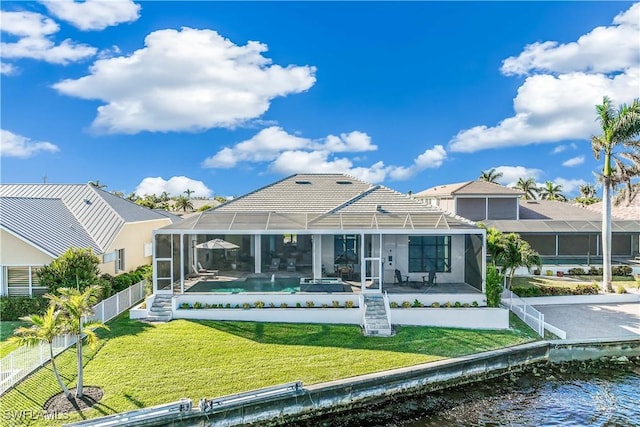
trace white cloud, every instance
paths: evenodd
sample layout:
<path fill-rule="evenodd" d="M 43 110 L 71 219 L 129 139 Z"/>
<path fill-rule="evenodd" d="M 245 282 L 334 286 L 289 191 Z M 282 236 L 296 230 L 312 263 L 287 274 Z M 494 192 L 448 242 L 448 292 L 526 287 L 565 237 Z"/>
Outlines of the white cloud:
<path fill-rule="evenodd" d="M 577 166 L 583 164 L 585 160 L 585 156 L 578 156 L 571 158 L 563 162 L 562 165 L 566 167 L 572 167 Z"/>
<path fill-rule="evenodd" d="M 578 146 L 574 143 L 570 143 L 572 144 L 560 145 L 556 146 L 552 151 L 551 154 L 557 154 L 565 151 L 569 149 L 576 149 L 577 147 Z"/>
<path fill-rule="evenodd" d="M 81 2 L 76 2 L 72 0 L 60 0 L 50 1 L 41 1 L 49 11 L 58 18 L 68 22 L 82 30 L 101 30 L 109 26 L 113 26 L 125 22 L 133 22 L 139 18 L 140 6 L 134 3 L 130 0 L 107 1 L 103 0 L 88 0 Z"/>
<path fill-rule="evenodd" d="M 569 139 L 586 139 L 600 131 L 596 120 L 595 105 L 601 103 L 603 96 L 607 95 L 618 103 L 630 103 L 637 95 L 640 76 L 640 51 L 637 47 L 637 41 L 640 36 L 640 26 L 636 18 L 640 13 L 640 4 L 635 4 L 626 12 L 615 17 L 613 26 L 599 28 L 580 38 L 577 43 L 562 45 L 545 42 L 526 47 L 521 56 L 506 59 L 502 68 L 505 74 L 530 74 L 519 89 L 514 101 L 514 116 L 503 119 L 495 126 L 483 125 L 460 131 L 449 143 L 449 150 L 459 152 L 473 152 L 484 149 L 526 145 L 534 143 L 556 142 Z"/>
<path fill-rule="evenodd" d="M 528 178 L 532 178 L 537 181 L 542 176 L 543 172 L 542 170 L 534 168 L 529 168 L 522 166 L 499 166 L 494 168 L 498 173 L 502 173 L 502 175 L 497 181 L 501 184 L 510 187 L 514 187 L 519 178 L 527 179 Z"/>
<path fill-rule="evenodd" d="M 16 74 L 17 73 L 17 69 L 14 65 L 2 62 L 0 62 L 0 74 L 7 75 L 7 76 Z"/>
<path fill-rule="evenodd" d="M 185 190 L 192 190 L 191 197 L 205 197 L 210 198 L 214 192 L 210 189 L 201 181 L 191 179 L 185 176 L 175 176 L 166 181 L 160 177 L 147 177 L 142 180 L 135 189 L 135 193 L 140 196 L 154 194 L 160 196 L 163 192 L 167 192 L 171 196 L 176 196 L 183 195 Z"/>
<path fill-rule="evenodd" d="M 554 41 L 538 42 L 525 46 L 525 50 L 516 57 L 510 57 L 504 60 L 501 70 L 505 75 L 523 75 L 534 71 L 568 73 L 579 71 L 594 73 L 609 73 L 628 68 L 636 67 L 640 59 L 640 50 L 638 46 L 638 39 L 640 28 L 640 3 L 636 3 L 627 10 L 614 18 L 612 26 L 598 27 L 589 33 L 582 36 L 575 42 L 560 44 Z"/>
<path fill-rule="evenodd" d="M 580 186 L 588 184 L 588 182 L 582 179 L 568 179 L 557 177 L 552 182 L 557 185 L 562 185 L 562 192 L 565 194 L 569 194 L 574 193 L 578 190 Z"/>
<path fill-rule="evenodd" d="M 55 145 L 49 142 L 35 141 L 20 135 L 18 135 L 4 129 L 0 129 L 0 157 L 9 157 L 28 158 L 43 151 L 50 152 L 58 152 L 59 148 Z"/>
<path fill-rule="evenodd" d="M 81 60 L 95 55 L 97 49 L 84 44 L 79 44 L 68 39 L 57 45 L 51 40 L 51 36 L 59 31 L 59 27 L 53 20 L 40 14 L 31 12 L 14 12 L 0 11 L 0 30 L 19 38 L 16 42 L 0 43 L 3 59 L 12 59 L 27 58 L 46 61 L 50 63 L 63 64 Z"/>
<path fill-rule="evenodd" d="M 64 94 L 85 99 L 99 99 L 107 104 L 98 108 L 98 114 L 92 125 L 94 129 L 111 133 L 124 133 L 133 134 L 143 131 L 197 131 L 217 127 L 231 128 L 258 117 L 268 110 L 273 98 L 306 91 L 315 83 L 315 67 L 290 65 L 285 67 L 271 64 L 271 60 L 262 56 L 268 47 L 260 42 L 250 41 L 245 46 L 238 46 L 214 31 L 183 28 L 179 31 L 170 29 L 152 32 L 145 39 L 145 47 L 130 55 L 97 60 L 90 69 L 90 74 L 75 80 L 69 79 L 55 84 L 54 88 Z"/>
<path fill-rule="evenodd" d="M 230 168 L 243 161 L 254 162 L 273 161 L 285 152 L 300 150 L 315 150 L 326 152 L 326 156 L 332 152 L 359 152 L 376 150 L 377 146 L 371 144 L 371 139 L 367 134 L 359 131 L 354 131 L 350 133 L 344 133 L 339 136 L 329 135 L 323 140 L 313 140 L 289 134 L 280 127 L 273 126 L 264 129 L 248 140 L 237 144 L 231 148 L 225 147 L 213 156 L 205 159 L 202 166 L 210 168 Z"/>
<path fill-rule="evenodd" d="M 354 131 L 337 136 L 331 135 L 321 139 L 310 139 L 289 134 L 280 127 L 273 126 L 262 130 L 251 138 L 233 146 L 223 148 L 214 155 L 204 160 L 201 165 L 206 168 L 219 168 L 223 169 L 235 167 L 239 162 L 269 162 L 269 170 L 276 173 L 286 174 L 299 173 L 346 173 L 373 183 L 381 182 L 389 178 L 393 180 L 407 180 L 425 169 L 441 167 L 447 156 L 444 146 L 438 145 L 426 150 L 414 160 L 412 165 L 406 166 L 385 165 L 381 160 L 370 166 L 354 166 L 354 162 L 364 160 L 359 158 L 335 157 L 335 153 L 357 153 L 377 150 L 377 146 L 373 144 L 369 135 L 360 131 Z"/>

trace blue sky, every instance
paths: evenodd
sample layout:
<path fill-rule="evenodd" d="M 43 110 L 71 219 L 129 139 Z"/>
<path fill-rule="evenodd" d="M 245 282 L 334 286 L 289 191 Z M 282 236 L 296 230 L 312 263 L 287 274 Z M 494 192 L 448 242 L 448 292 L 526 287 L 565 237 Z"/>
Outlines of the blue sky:
<path fill-rule="evenodd" d="M 48 2 L 2 1 L 1 32 L 1 181 L 7 183 L 47 182 L 76 183 L 98 180 L 111 191 L 178 194 L 188 188 L 197 192 L 193 196 L 237 196 L 296 172 L 342 172 L 401 191 L 420 191 L 435 185 L 476 179 L 482 170 L 495 168 L 504 173 L 502 184 L 511 184 L 521 177 L 561 184 L 568 195 L 575 195 L 579 184 L 595 183 L 593 172 L 601 167 L 591 153 L 589 137 L 598 131 L 594 106 L 606 95 L 618 103 L 629 103 L 640 94 L 640 5 L 629 2 L 203 2 L 68 1 Z"/>

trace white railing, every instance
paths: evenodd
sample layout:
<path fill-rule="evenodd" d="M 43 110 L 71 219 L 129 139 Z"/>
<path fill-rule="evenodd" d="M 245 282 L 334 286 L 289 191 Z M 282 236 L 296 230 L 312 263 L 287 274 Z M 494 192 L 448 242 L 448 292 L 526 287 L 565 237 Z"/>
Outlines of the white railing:
<path fill-rule="evenodd" d="M 383 299 L 389 327 L 391 327 L 391 311 L 389 298 L 387 292 L 385 291 L 383 295 Z"/>
<path fill-rule="evenodd" d="M 49 343 L 40 343 L 33 346 L 23 346 L 12 352 L 0 360 L 0 396 L 15 385 L 21 380 L 46 363 L 50 360 Z M 107 322 L 145 297 L 145 282 L 144 280 L 102 301 L 93 307 L 94 315 L 87 319 Z M 76 343 L 75 335 L 56 336 L 53 342 L 53 352 L 55 356 Z"/>
<path fill-rule="evenodd" d="M 544 337 L 545 324 L 544 319 L 544 314 L 535 309 L 534 307 L 528 304 L 521 298 L 507 289 L 504 289 L 502 295 L 502 304 L 508 308 L 542 337 Z"/>

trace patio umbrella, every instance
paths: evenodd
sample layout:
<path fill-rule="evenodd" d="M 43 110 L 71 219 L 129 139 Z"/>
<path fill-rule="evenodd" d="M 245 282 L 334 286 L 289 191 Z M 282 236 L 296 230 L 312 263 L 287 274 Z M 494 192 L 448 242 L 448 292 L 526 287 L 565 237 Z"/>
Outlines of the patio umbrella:
<path fill-rule="evenodd" d="M 196 248 L 203 249 L 223 249 L 227 250 L 238 249 L 239 246 L 230 242 L 226 241 L 222 239 L 214 239 L 209 241 L 195 245 Z"/>

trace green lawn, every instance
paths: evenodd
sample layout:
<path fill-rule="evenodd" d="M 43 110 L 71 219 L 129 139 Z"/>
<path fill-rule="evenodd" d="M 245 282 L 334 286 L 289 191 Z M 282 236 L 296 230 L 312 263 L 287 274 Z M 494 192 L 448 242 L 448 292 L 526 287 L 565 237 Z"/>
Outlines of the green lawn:
<path fill-rule="evenodd" d="M 301 379 L 305 385 L 448 358 L 522 343 L 538 339 L 524 323 L 514 321 L 512 331 L 477 331 L 443 328 L 401 327 L 392 338 L 363 337 L 358 326 L 336 325 L 285 324 L 175 320 L 165 324 L 152 325 L 130 320 L 126 312 L 110 323 L 111 332 L 100 332 L 103 337 L 97 349 L 85 351 L 85 385 L 100 386 L 106 393 L 98 406 L 81 414 L 75 414 L 61 422 L 105 415 L 174 401 L 187 396 L 195 401 Z M 1 398 L 3 410 L 38 411 L 49 397 L 60 391 L 48 365 Z M 75 376 L 75 349 L 64 351 L 56 360 L 67 383 L 73 384 Z"/>
<path fill-rule="evenodd" d="M 14 329 L 20 326 L 25 326 L 28 324 L 26 322 L 18 321 L 0 321 L 0 358 L 5 356 L 12 351 L 18 348 L 16 344 L 9 342 L 8 339 L 13 333 Z"/>

